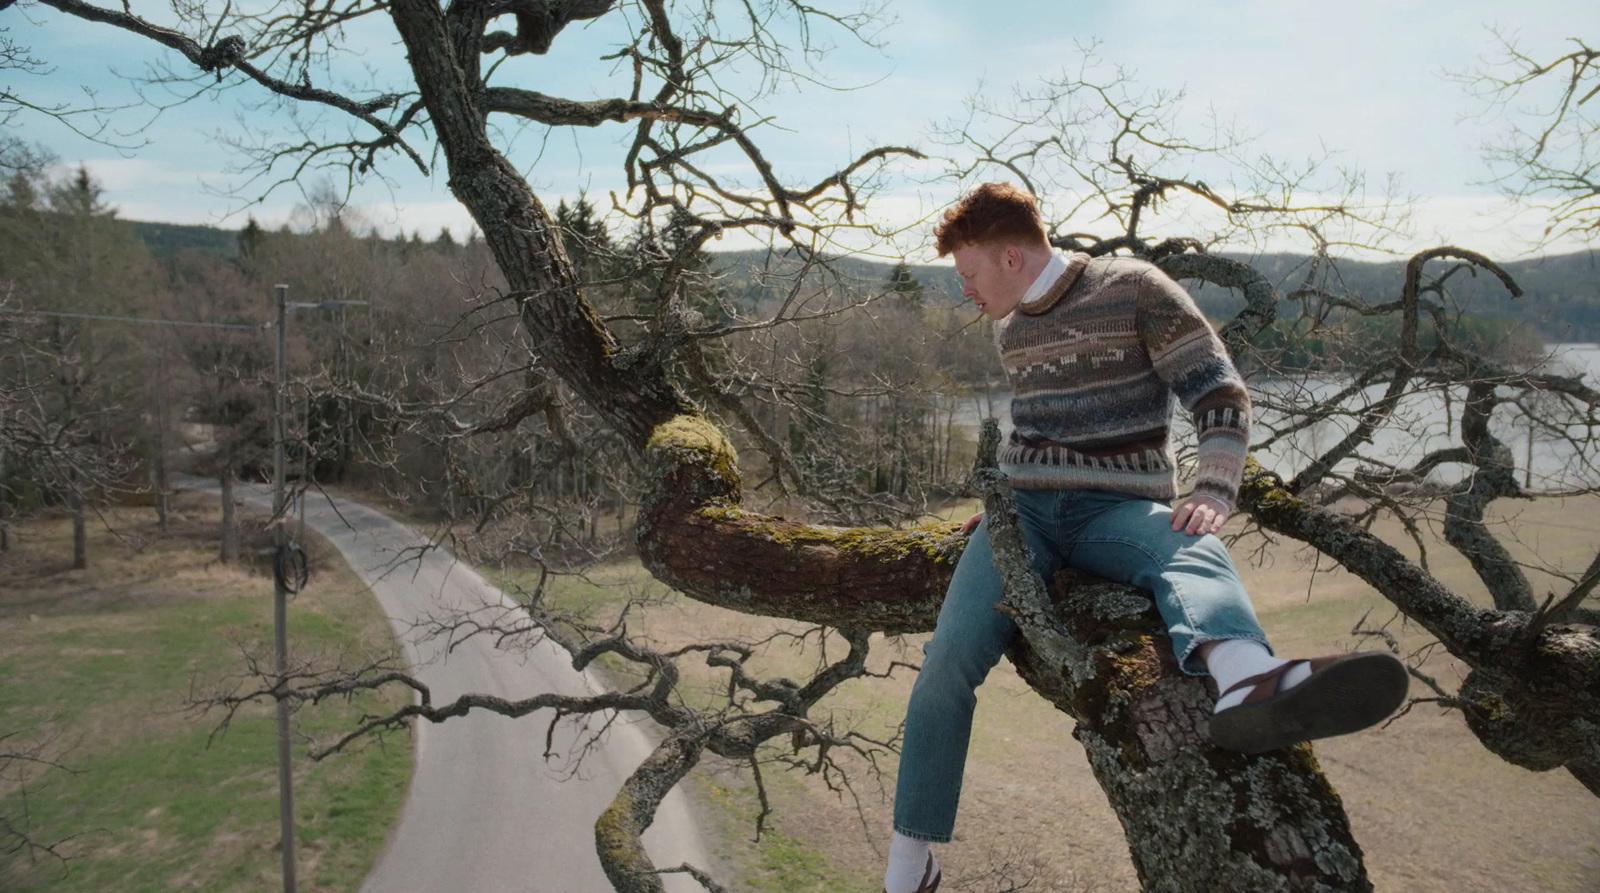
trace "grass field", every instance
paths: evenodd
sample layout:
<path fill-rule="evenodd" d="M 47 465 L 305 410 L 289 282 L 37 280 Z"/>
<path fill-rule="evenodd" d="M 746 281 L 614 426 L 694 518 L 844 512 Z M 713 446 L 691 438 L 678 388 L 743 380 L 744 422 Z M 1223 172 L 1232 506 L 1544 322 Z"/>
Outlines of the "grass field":
<path fill-rule="evenodd" d="M 0 857 L 0 890 L 25 891 L 258 891 L 278 888 L 280 868 L 274 711 L 270 704 L 249 707 L 212 741 L 220 714 L 196 715 L 184 707 L 192 693 L 205 694 L 243 667 L 240 645 L 270 655 L 272 583 L 263 566 L 228 567 L 215 560 L 218 513 L 214 497 L 179 497 L 169 531 L 160 533 L 149 510 L 115 509 L 107 516 L 113 530 L 91 520 L 88 571 L 70 570 L 70 523 L 64 518 L 38 519 L 19 528 L 12 551 L 0 556 L 0 732 L 37 726 L 52 739 L 45 754 L 66 769 L 34 768 L 24 793 L 13 781 L 0 789 L 0 813 L 16 822 L 24 815 L 33 837 L 47 843 L 70 837 L 59 849 L 68 862 L 22 851 Z M 404 798 L 412 760 L 409 741 L 312 763 L 298 743 L 295 752 L 296 827 L 299 888 L 308 891 L 354 891 L 379 855 Z M 308 543 L 313 571 L 309 586 L 290 603 L 289 620 L 294 655 L 368 653 L 392 649 L 391 633 L 377 605 L 329 545 L 318 540 Z M 354 716 L 380 702 L 321 705 L 296 714 L 296 733 L 314 735 L 349 726 Z M 242 511 L 242 529 L 260 528 L 260 520 Z M 405 697 L 393 691 L 384 704 Z"/>
<path fill-rule="evenodd" d="M 1318 759 L 1343 797 L 1377 890 L 1411 893 L 1498 890 L 1600 892 L 1600 803 L 1564 772 L 1536 774 L 1511 766 L 1484 750 L 1457 715 L 1424 705 L 1384 728 L 1317 744 Z M 1072 720 L 1043 703 L 1003 661 L 981 691 L 956 840 L 938 849 L 947 872 L 944 890 L 1119 891 L 1138 889 L 1121 830 L 1071 734 Z M 891 776 L 875 780 L 863 767 L 855 780 L 860 802 L 826 788 L 818 779 L 767 769 L 764 774 L 776 811 L 761 845 L 750 842 L 757 805 L 747 771 L 709 759 L 689 780 L 716 836 L 723 877 L 736 891 L 878 890 L 889 828 L 895 756 L 883 761 Z M 1243 560 L 1262 543 L 1254 539 L 1233 547 L 1262 620 L 1280 655 L 1316 655 L 1358 646 L 1349 631 L 1369 609 L 1375 622 L 1388 620 L 1394 610 L 1364 583 L 1315 562 L 1291 544 L 1267 548 L 1258 567 Z M 1593 501 L 1518 506 L 1513 519 L 1525 561 L 1581 569 L 1600 542 L 1600 508 Z M 631 616 L 629 629 L 664 645 L 715 638 L 758 638 L 787 625 L 679 599 Z M 892 680 L 852 680 L 831 702 L 837 718 L 877 737 L 888 736 L 901 720 L 913 675 L 898 671 Z M 555 594 L 556 601 L 593 608 L 653 586 L 635 561 L 600 567 L 585 583 L 567 582 Z M 1430 551 L 1435 573 L 1460 591 L 1485 602 L 1466 565 L 1442 545 Z M 774 645 L 761 657 L 758 670 L 794 678 L 811 666 L 816 655 Z M 897 656 L 917 662 L 925 635 L 875 643 L 875 669 Z M 717 697 L 719 674 L 685 665 L 689 700 L 707 702 Z M 1466 674 L 1463 665 L 1439 651 L 1423 667 L 1449 689 Z M 1428 642 L 1421 629 L 1391 626 L 1408 649 Z M 1536 586 L 1561 589 L 1547 574 L 1535 573 Z M 952 506 L 949 517 L 965 518 L 973 506 Z M 1397 529 L 1380 528 L 1383 537 L 1399 544 Z"/>

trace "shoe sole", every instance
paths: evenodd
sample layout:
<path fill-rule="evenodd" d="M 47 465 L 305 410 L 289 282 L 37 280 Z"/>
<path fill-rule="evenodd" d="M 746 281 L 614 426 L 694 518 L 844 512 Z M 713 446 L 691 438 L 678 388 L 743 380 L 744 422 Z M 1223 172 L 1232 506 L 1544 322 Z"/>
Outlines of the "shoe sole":
<path fill-rule="evenodd" d="M 1259 754 L 1301 742 L 1353 733 L 1379 723 L 1398 709 L 1409 693 L 1409 675 L 1402 661 L 1385 652 L 1365 652 L 1349 655 L 1332 662 L 1295 687 L 1263 701 L 1234 707 L 1213 716 L 1210 722 L 1212 739 L 1219 748 L 1250 754 Z"/>

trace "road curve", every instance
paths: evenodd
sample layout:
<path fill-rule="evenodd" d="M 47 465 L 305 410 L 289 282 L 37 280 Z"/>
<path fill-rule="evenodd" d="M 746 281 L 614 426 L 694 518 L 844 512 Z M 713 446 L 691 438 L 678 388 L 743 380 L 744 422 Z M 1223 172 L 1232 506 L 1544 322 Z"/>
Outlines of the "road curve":
<path fill-rule="evenodd" d="M 517 720 L 476 712 L 438 724 L 419 722 L 414 729 L 416 758 L 410 788 L 399 820 L 382 855 L 360 889 L 365 893 L 597 893 L 611 889 L 601 870 L 593 839 L 594 821 L 652 746 L 643 728 L 631 722 L 616 723 L 599 751 L 588 754 L 575 776 L 543 758 L 548 715 L 542 712 Z M 420 642 L 415 624 L 448 608 L 470 610 L 511 604 L 473 569 L 440 548 L 419 560 L 401 551 L 423 545 L 425 539 L 381 513 L 346 499 L 337 500 L 337 513 L 326 498 L 313 495 L 306 506 L 305 523 L 332 542 L 379 601 L 415 675 L 431 687 L 435 705 L 470 691 L 517 699 L 548 691 L 580 695 L 601 690 L 596 680 L 573 670 L 564 652 L 547 642 L 522 655 L 497 650 L 487 637 L 461 642 L 447 655 L 441 642 Z M 681 791 L 670 793 L 644 841 L 656 864 L 671 867 L 685 861 L 709 869 L 706 850 Z M 267 487 L 239 485 L 234 493 L 255 505 L 271 507 Z M 569 754 L 577 737 L 565 723 L 552 741 L 556 754 Z M 217 482 L 185 476 L 176 486 L 217 493 Z M 671 893 L 702 889 L 682 875 L 664 878 Z"/>

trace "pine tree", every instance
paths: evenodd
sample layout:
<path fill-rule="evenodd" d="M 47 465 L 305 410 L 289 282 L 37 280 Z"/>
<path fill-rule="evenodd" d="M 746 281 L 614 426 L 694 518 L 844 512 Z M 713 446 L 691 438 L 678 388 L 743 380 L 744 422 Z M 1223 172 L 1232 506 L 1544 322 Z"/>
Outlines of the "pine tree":
<path fill-rule="evenodd" d="M 266 235 L 264 230 L 251 214 L 247 219 L 246 225 L 242 228 L 237 237 L 238 256 L 241 268 L 248 269 L 249 265 L 254 261 Z"/>
<path fill-rule="evenodd" d="M 598 214 L 594 205 L 588 202 L 585 194 L 581 193 L 576 203 L 569 206 L 564 199 L 559 202 L 556 213 L 556 222 L 560 228 L 565 249 L 581 280 L 590 281 L 607 278 L 606 271 L 609 266 L 612 243 L 607 226 Z"/>
<path fill-rule="evenodd" d="M 891 273 L 885 286 L 887 291 L 893 295 L 897 303 L 909 307 L 920 308 L 924 301 L 924 287 L 911 271 L 906 261 L 902 258 Z"/>

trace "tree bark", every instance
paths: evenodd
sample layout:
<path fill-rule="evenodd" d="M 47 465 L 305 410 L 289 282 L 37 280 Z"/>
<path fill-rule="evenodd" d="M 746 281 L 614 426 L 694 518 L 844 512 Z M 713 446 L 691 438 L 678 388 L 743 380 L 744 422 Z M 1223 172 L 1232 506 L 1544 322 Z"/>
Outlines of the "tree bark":
<path fill-rule="evenodd" d="M 158 529 L 164 532 L 168 530 L 168 471 L 166 462 L 167 440 L 167 403 L 164 361 L 158 372 L 155 385 L 156 412 L 154 422 L 155 432 L 151 471 L 152 475 L 153 502 L 158 518 Z"/>
<path fill-rule="evenodd" d="M 1463 712 L 1468 726 L 1487 749 L 1511 763 L 1538 772 L 1566 766 L 1586 786 L 1600 760 L 1600 638 L 1595 627 L 1581 623 L 1549 622 L 1544 616 L 1526 611 L 1480 608 L 1456 595 L 1404 554 L 1344 517 L 1303 502 L 1290 493 L 1282 481 L 1252 461 L 1240 494 L 1240 510 L 1248 511 L 1263 528 L 1307 543 L 1374 587 L 1472 669 L 1453 701 Z"/>
<path fill-rule="evenodd" d="M 221 523 L 219 557 L 223 563 L 234 563 L 238 556 L 238 537 L 233 490 L 234 477 L 231 461 L 225 461 L 220 472 L 221 504 Z"/>
<path fill-rule="evenodd" d="M 87 551 L 86 528 L 83 501 L 83 495 L 80 490 L 78 473 L 73 468 L 68 475 L 68 501 L 72 519 L 73 541 L 73 569 L 87 569 Z"/>
<path fill-rule="evenodd" d="M 390 11 L 407 51 L 419 90 L 447 160 L 451 192 L 473 216 L 517 300 L 524 326 L 538 355 L 578 394 L 637 448 L 642 448 L 657 426 L 680 414 L 695 412 L 693 406 L 668 380 L 658 357 L 647 353 L 623 354 L 584 295 L 551 216 L 516 169 L 491 143 L 486 126 L 485 88 L 468 71 L 476 71 L 476 60 L 458 58 L 458 43 L 449 29 L 445 14 L 434 0 L 395 0 Z"/>
<path fill-rule="evenodd" d="M 1042 659 L 1026 637 L 1017 636 L 1006 652 L 1023 679 L 1059 709 L 1076 718 L 1074 731 L 1123 828 L 1144 891 L 1368 891 L 1372 888 L 1340 799 L 1323 774 L 1309 744 L 1253 757 L 1222 751 L 1211 745 L 1208 726 L 1214 699 L 1201 679 L 1185 675 L 1177 668 L 1165 629 L 1149 598 L 1134 589 L 1065 571 L 1051 588 L 1055 619 L 1077 644 L 1090 645 L 1088 682 L 1072 685 L 1059 662 Z"/>
<path fill-rule="evenodd" d="M 662 800 L 688 773 L 697 763 L 705 746 L 705 730 L 673 730 L 624 782 L 622 789 L 595 823 L 595 839 L 604 870 L 616 893 L 664 893 L 664 886 L 640 838 L 650 824 Z"/>
<path fill-rule="evenodd" d="M 6 485 L 6 452 L 3 444 L 0 444 L 0 554 L 10 550 L 10 511 L 9 492 Z M 0 409 L 0 429 L 4 428 L 6 414 L 4 409 Z"/>

